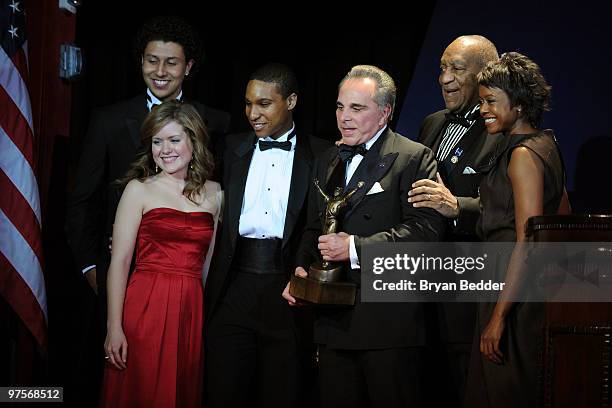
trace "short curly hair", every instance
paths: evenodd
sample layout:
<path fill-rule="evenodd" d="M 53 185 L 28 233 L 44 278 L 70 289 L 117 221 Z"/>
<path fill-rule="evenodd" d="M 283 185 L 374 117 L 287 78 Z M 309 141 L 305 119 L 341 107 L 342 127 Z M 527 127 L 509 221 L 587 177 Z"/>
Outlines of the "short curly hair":
<path fill-rule="evenodd" d="M 534 127 L 538 129 L 542 122 L 543 113 L 550 110 L 551 87 L 547 83 L 536 63 L 524 55 L 517 52 L 509 52 L 503 54 L 498 61 L 490 61 L 478 75 L 478 84 L 490 88 L 498 88 L 505 92 L 508 96 L 512 107 L 521 105 L 523 117 Z"/>
<path fill-rule="evenodd" d="M 203 57 L 203 50 L 200 37 L 197 31 L 191 25 L 181 18 L 173 16 L 154 17 L 146 22 L 139 31 L 136 38 L 135 48 L 136 56 L 139 62 L 149 42 L 153 41 L 174 42 L 182 46 L 185 56 L 186 62 L 193 60 L 196 67 Z"/>

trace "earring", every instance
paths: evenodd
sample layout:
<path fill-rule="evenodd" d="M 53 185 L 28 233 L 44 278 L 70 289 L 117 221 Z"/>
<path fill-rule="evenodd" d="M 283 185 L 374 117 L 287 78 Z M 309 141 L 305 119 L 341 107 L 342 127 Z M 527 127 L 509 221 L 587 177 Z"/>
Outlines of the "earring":
<path fill-rule="evenodd" d="M 156 163 L 155 168 L 155 173 L 158 173 L 159 171 L 158 165 Z"/>
<path fill-rule="evenodd" d="M 194 163 L 190 162 L 189 167 L 190 170 L 194 170 L 193 164 Z"/>

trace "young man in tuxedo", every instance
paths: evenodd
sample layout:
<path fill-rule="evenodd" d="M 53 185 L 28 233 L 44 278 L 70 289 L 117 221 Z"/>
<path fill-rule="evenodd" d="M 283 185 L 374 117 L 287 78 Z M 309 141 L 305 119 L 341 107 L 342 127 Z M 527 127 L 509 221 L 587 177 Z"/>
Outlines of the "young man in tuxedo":
<path fill-rule="evenodd" d="M 145 22 L 138 35 L 137 44 L 145 90 L 133 98 L 95 110 L 92 114 L 87 132 L 82 143 L 82 150 L 75 176 L 75 184 L 68 200 L 66 233 L 78 268 L 83 274 L 92 290 L 97 294 L 97 298 L 86 296 L 94 302 L 91 321 L 83 323 L 83 334 L 86 344 L 94 343 L 80 351 L 87 360 L 91 354 L 103 362 L 103 346 L 106 323 L 106 274 L 110 260 L 109 240 L 112 235 L 112 227 L 121 192 L 110 184 L 123 176 L 141 149 L 139 130 L 145 117 L 153 106 L 172 99 L 183 99 L 182 89 L 184 80 L 192 76 L 201 56 L 201 45 L 196 31 L 184 21 L 174 17 L 158 17 Z M 214 137 L 227 132 L 229 125 L 229 114 L 192 102 L 207 124 L 209 133 Z M 91 376 L 92 389 L 98 391 L 102 368 L 101 364 L 85 373 L 77 373 L 78 381 Z"/>
<path fill-rule="evenodd" d="M 322 235 L 321 217 L 327 205 L 320 193 L 310 190 L 307 225 L 298 254 L 296 275 L 305 276 L 309 265 L 321 256 L 328 261 L 342 262 L 348 271 L 348 279 L 359 286 L 361 282 L 361 252 L 364 245 L 382 242 L 412 242 L 435 241 L 442 237 L 445 220 L 433 209 L 413 207 L 407 200 L 408 187 L 417 180 L 436 177 L 436 161 L 429 149 L 392 131 L 388 126 L 395 104 L 396 88 L 393 80 L 385 71 L 373 66 L 354 66 L 340 83 L 336 110 L 337 124 L 342 136 L 340 144 L 327 150 L 316 160 L 314 177 L 321 181 L 328 195 L 338 187 L 350 192 L 361 182 L 365 183 L 349 200 L 348 209 L 340 221 L 340 232 Z M 387 303 L 361 302 L 359 289 L 353 307 L 318 308 L 314 331 L 315 341 L 319 346 L 320 399 L 322 407 L 414 407 L 420 404 L 420 372 L 422 348 L 425 341 L 423 306 L 419 303 Z M 289 294 L 288 285 L 282 295 L 292 306 L 297 301 Z"/>
<path fill-rule="evenodd" d="M 295 406 L 300 400 L 300 369 L 301 349 L 295 313 L 280 296 L 295 266 L 295 256 L 306 217 L 306 195 L 311 182 L 313 159 L 331 144 L 299 132 L 293 120 L 293 113 L 298 101 L 297 81 L 292 71 L 283 64 L 266 64 L 251 75 L 245 94 L 245 113 L 253 130 L 245 134 L 230 135 L 226 139 L 223 174 L 224 182 L 224 208 L 221 234 L 205 290 L 207 325 L 205 329 L 206 355 L 206 395 L 208 407 L 236 407 L 255 406 L 268 407 Z"/>
<path fill-rule="evenodd" d="M 75 185 L 69 199 L 67 214 L 67 233 L 78 266 L 82 271 L 93 290 L 103 292 L 110 255 L 108 247 L 116 209 L 121 192 L 111 187 L 113 181 L 123 176 L 141 148 L 139 131 L 141 123 L 153 106 L 168 100 L 183 99 L 182 85 L 185 79 L 192 75 L 201 56 L 201 45 L 196 31 L 184 21 L 174 17 L 159 17 L 148 21 L 138 33 L 137 44 L 146 90 L 133 98 L 94 111 L 84 140 L 76 174 Z M 190 100 L 207 124 L 207 129 L 213 137 L 228 131 L 230 115 Z"/>
<path fill-rule="evenodd" d="M 444 240 L 450 242 L 477 241 L 475 227 L 479 214 L 478 189 L 482 175 L 480 168 L 488 163 L 500 139 L 498 135 L 488 135 L 479 111 L 480 106 L 476 76 L 487 63 L 499 59 L 496 47 L 485 37 L 474 35 L 460 36 L 448 45 L 441 57 L 439 81 L 446 108 L 426 116 L 422 124 L 418 141 L 432 149 L 438 162 L 439 175 L 435 181 L 425 179 L 417 181 L 410 193 L 410 201 L 417 207 L 434 209 L 447 218 L 448 224 Z M 431 357 L 430 373 L 427 389 L 440 398 L 439 405 L 462 406 L 475 323 L 476 309 L 474 303 L 442 303 L 428 305 L 429 338 L 432 342 Z"/>

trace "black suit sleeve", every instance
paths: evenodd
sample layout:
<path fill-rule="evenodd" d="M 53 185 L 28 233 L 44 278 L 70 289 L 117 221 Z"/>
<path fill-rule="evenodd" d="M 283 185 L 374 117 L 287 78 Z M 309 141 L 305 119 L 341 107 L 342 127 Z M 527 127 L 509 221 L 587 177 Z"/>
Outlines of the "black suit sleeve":
<path fill-rule="evenodd" d="M 461 234 L 475 234 L 475 229 L 480 213 L 480 197 L 456 197 L 458 202 L 459 212 L 454 228 L 454 232 Z"/>
<path fill-rule="evenodd" d="M 355 236 L 355 245 L 359 259 L 361 259 L 361 249 L 364 245 L 381 242 L 423 242 L 440 240 L 443 235 L 446 222 L 444 218 L 433 209 L 425 208 L 416 208 L 407 201 L 407 195 L 414 181 L 425 178 L 435 180 L 437 167 L 431 150 L 424 148 L 414 154 L 401 172 L 400 181 L 400 197 L 402 216 L 402 221 L 389 229 L 378 232 L 368 236 Z"/>
<path fill-rule="evenodd" d="M 301 266 L 307 271 L 311 263 L 321 259 L 320 254 L 317 248 L 318 238 L 322 233 L 321 215 L 318 206 L 317 198 L 319 193 L 314 185 L 314 179 L 318 178 L 322 184 L 325 178 L 326 169 L 321 168 L 328 161 L 328 157 L 333 150 L 335 155 L 335 149 L 331 149 L 334 145 L 330 141 L 311 136 L 309 136 L 310 147 L 314 160 L 312 166 L 312 171 L 309 177 L 309 182 L 307 198 L 305 203 L 306 207 L 306 218 L 303 229 L 296 256 L 296 266 Z"/>
<path fill-rule="evenodd" d="M 230 129 L 231 117 L 229 113 L 206 106 L 197 102 L 192 102 L 198 110 L 206 126 L 209 138 L 208 149 L 213 154 L 215 165 L 211 179 L 218 182 L 223 186 L 223 156 L 225 148 L 226 137 Z"/>
<path fill-rule="evenodd" d="M 417 142 L 425 145 L 430 148 L 433 147 L 429 144 L 425 142 L 428 137 L 432 132 L 432 128 L 435 122 L 434 117 L 435 114 L 431 114 L 426 117 L 423 120 L 420 127 L 417 139 Z"/>
<path fill-rule="evenodd" d="M 307 205 L 307 219 L 296 257 L 296 266 L 300 266 L 308 271 L 310 264 L 320 259 L 320 254 L 318 250 L 318 238 L 322 233 L 322 227 L 318 204 L 317 196 L 318 192 L 312 181 L 317 177 L 321 182 L 322 178 L 317 169 L 321 167 L 320 159 L 316 159 L 313 168 L 313 172 L 310 185 L 308 190 Z"/>
<path fill-rule="evenodd" d="M 103 225 L 106 215 L 102 213 L 103 207 L 102 203 L 105 198 L 104 187 L 107 150 L 104 131 L 108 127 L 99 112 L 93 112 L 89 127 L 83 143 L 83 148 L 80 157 L 75 178 L 75 185 L 68 201 L 66 219 L 66 227 L 69 244 L 74 254 L 77 265 L 81 270 L 91 265 L 97 265 L 97 253 L 102 234 Z"/>
<path fill-rule="evenodd" d="M 427 126 L 429 116 L 428 118 L 425 118 L 421 124 L 418 135 L 417 139 L 417 143 L 418 142 L 422 144 L 424 143 L 424 139 L 426 134 L 425 130 Z"/>

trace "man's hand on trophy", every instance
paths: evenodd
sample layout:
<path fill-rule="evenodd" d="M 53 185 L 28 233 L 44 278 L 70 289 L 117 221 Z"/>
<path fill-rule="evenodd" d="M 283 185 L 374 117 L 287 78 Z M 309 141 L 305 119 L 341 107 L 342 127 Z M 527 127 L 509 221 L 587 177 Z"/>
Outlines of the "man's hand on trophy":
<path fill-rule="evenodd" d="M 283 289 L 282 297 L 287 300 L 288 304 L 291 306 L 300 306 L 304 304 L 304 303 L 293 297 L 289 292 L 289 290 L 290 282 L 288 282 L 284 290 Z M 303 278 L 307 277 L 307 272 L 301 267 L 297 267 L 295 271 L 295 275 Z"/>
<path fill-rule="evenodd" d="M 318 247 L 324 260 L 340 262 L 349 260 L 350 235 L 341 231 L 340 233 L 334 233 L 320 236 L 319 239 Z"/>

